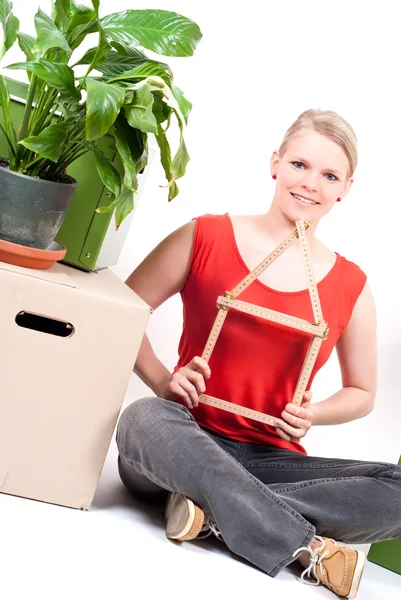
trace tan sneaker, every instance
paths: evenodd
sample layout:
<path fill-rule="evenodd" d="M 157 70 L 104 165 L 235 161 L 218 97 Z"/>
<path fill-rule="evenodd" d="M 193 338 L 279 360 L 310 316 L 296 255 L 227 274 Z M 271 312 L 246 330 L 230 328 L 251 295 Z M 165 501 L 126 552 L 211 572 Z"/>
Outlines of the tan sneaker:
<path fill-rule="evenodd" d="M 221 535 L 213 521 L 206 516 L 203 510 L 183 494 L 177 492 L 175 493 L 170 493 L 167 502 L 165 511 L 166 533 L 167 538 L 180 541 L 188 541 L 197 538 L 203 538 L 207 537 L 213 533 L 217 538 L 222 539 Z"/>
<path fill-rule="evenodd" d="M 315 536 L 321 543 L 312 549 L 310 546 L 298 549 L 292 556 L 295 556 L 302 551 L 308 551 L 311 556 L 309 567 L 301 574 L 301 581 L 312 585 L 319 585 L 319 583 L 327 587 L 338 595 L 351 599 L 355 598 L 359 585 L 366 559 L 364 552 L 353 550 L 344 544 L 339 543 L 332 539 Z M 315 581 L 305 581 L 305 575 L 314 580 Z"/>

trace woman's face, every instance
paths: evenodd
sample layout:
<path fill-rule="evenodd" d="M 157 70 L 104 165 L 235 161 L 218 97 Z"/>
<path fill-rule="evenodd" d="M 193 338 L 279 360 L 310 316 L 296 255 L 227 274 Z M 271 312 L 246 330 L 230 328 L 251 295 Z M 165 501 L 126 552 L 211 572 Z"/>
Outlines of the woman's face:
<path fill-rule="evenodd" d="M 276 174 L 276 191 L 273 202 L 277 204 L 283 213 L 292 221 L 304 220 L 312 222 L 317 221 L 329 212 L 339 197 L 343 198 L 350 188 L 352 181 L 347 175 L 349 164 L 347 157 L 340 146 L 327 137 L 310 129 L 291 138 L 284 154 L 280 156 L 274 151 L 271 161 L 272 174 Z"/>

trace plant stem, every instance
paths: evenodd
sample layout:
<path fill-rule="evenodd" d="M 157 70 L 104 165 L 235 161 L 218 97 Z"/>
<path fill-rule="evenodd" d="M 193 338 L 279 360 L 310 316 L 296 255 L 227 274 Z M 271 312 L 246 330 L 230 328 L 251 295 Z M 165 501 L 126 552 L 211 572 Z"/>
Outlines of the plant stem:
<path fill-rule="evenodd" d="M 45 91 L 46 85 L 42 85 L 40 90 L 39 97 L 34 110 L 31 117 L 32 118 L 32 122 L 35 123 L 42 114 L 44 104 L 46 100 L 46 95 Z"/>
<path fill-rule="evenodd" d="M 37 159 L 35 159 L 36 164 L 35 165 L 31 170 L 31 172 L 26 174 L 33 177 L 38 176 L 45 170 L 48 165 L 49 161 L 50 160 L 42 157 L 37 157 Z"/>
<path fill-rule="evenodd" d="M 58 165 L 56 170 L 53 172 L 53 176 L 56 176 L 72 163 L 85 154 L 89 151 L 89 148 L 85 149 L 85 150 L 74 155 L 74 154 L 64 161 L 64 163 Z"/>
<path fill-rule="evenodd" d="M 50 113 L 51 108 L 58 94 L 58 90 L 56 90 L 49 94 L 48 100 L 45 103 L 42 109 L 42 114 L 37 121 L 33 124 L 32 129 L 32 135 L 38 135 L 46 126 L 50 125 L 51 121 L 53 118 L 53 113 Z"/>
<path fill-rule="evenodd" d="M 40 156 L 38 157 L 29 163 L 30 164 L 25 165 L 25 169 L 26 171 L 31 168 L 31 167 L 39 162 L 44 160 L 43 157 Z"/>
<path fill-rule="evenodd" d="M 25 110 L 24 109 L 24 114 L 23 121 L 19 138 L 19 140 L 25 139 L 27 131 L 30 115 L 33 107 L 32 106 L 36 88 L 37 77 L 33 74 L 32 76 L 29 87 Z M 20 170 L 19 166 L 20 166 L 21 157 L 23 153 L 23 146 L 17 146 L 16 161 L 16 170 Z"/>
<path fill-rule="evenodd" d="M 0 123 L 0 128 L 3 132 L 3 133 L 6 138 L 9 148 L 9 149 L 15 159 L 15 150 L 11 141 L 6 131 Z M 10 167 L 11 169 L 11 164 Z"/>

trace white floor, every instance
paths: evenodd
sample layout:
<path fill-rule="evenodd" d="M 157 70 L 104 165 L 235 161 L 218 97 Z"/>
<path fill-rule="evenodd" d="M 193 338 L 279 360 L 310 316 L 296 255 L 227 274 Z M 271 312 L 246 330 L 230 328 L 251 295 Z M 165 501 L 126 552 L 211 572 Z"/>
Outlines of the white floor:
<path fill-rule="evenodd" d="M 297 571 L 292 566 L 285 569 L 274 579 L 229 553 L 225 546 L 216 540 L 206 540 L 202 542 L 172 543 L 165 538 L 161 513 L 137 502 L 129 496 L 119 479 L 116 466 L 117 451 L 113 440 L 101 477 L 93 505 L 88 513 L 20 498 L 0 494 L 0 597 L 5 600 L 87 600 L 139 598 L 149 600 L 187 597 L 192 600 L 203 599 L 285 598 L 294 597 L 298 600 L 318 598 L 337 598 L 330 591 L 322 587 L 304 586 L 296 580 Z M 358 595 L 358 600 L 399 600 L 401 596 L 401 576 L 368 562 Z"/>

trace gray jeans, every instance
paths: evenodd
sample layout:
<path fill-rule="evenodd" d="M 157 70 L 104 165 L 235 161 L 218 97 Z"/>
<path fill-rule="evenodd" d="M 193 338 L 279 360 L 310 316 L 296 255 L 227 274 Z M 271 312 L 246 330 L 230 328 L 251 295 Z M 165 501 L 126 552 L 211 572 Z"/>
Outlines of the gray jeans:
<path fill-rule="evenodd" d="M 347 543 L 364 543 L 401 537 L 401 467 L 384 463 L 310 457 L 294 452 L 273 447 L 240 442 L 218 436 L 199 427 L 188 409 L 176 403 L 153 397 L 136 401 L 127 407 L 120 417 L 116 435 L 119 454 L 119 470 L 123 483 L 133 494 L 152 501 L 165 499 L 167 491 L 179 491 L 194 501 L 215 521 L 229 549 L 257 566 L 273 577 L 284 567 L 293 561 L 292 553 L 300 547 L 308 544 L 315 534 L 334 538 Z"/>

